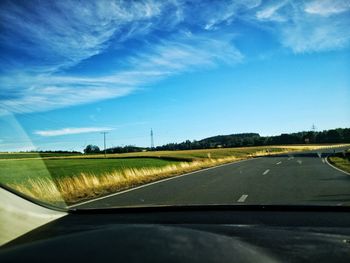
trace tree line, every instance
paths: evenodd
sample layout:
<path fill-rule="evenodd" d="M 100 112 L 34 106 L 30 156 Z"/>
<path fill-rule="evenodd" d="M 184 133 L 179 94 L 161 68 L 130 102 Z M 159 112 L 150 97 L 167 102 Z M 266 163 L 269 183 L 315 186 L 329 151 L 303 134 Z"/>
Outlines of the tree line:
<path fill-rule="evenodd" d="M 257 133 L 245 133 L 226 135 L 220 135 L 211 137 L 196 141 L 196 140 L 191 141 L 189 140 L 179 143 L 171 143 L 156 147 L 151 149 L 150 147 L 140 147 L 129 145 L 123 147 L 119 146 L 106 149 L 106 153 L 121 153 L 134 152 L 158 150 L 186 150 L 197 149 L 220 148 L 242 147 L 253 146 L 281 145 L 302 144 L 342 143 L 350 143 L 350 128 L 336 128 L 338 129 L 333 129 L 321 131 L 305 131 L 301 132 L 277 135 L 278 136 L 261 136 Z M 89 145 L 84 149 L 84 153 L 98 153 L 103 152 L 97 146 Z"/>

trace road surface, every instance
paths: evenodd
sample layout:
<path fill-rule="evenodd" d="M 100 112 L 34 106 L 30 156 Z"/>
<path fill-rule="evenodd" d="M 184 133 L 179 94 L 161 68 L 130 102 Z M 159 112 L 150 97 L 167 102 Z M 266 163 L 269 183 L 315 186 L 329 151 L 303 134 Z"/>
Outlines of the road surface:
<path fill-rule="evenodd" d="M 335 150 L 331 149 L 264 157 L 233 163 L 188 174 L 168 180 L 149 184 L 138 188 L 129 190 L 75 206 L 77 208 L 93 208 L 127 206 L 172 205 L 205 204 L 291 204 L 350 205 L 350 176 L 331 167 L 324 159 Z M 340 148 L 335 151 L 340 151 L 345 148 Z"/>

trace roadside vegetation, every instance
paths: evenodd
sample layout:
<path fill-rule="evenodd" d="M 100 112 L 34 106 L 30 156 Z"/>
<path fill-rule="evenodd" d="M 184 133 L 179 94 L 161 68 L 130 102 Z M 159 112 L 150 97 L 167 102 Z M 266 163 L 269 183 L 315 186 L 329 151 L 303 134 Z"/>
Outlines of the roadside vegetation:
<path fill-rule="evenodd" d="M 158 151 L 118 154 L 107 154 L 105 159 L 102 154 L 78 155 L 32 156 L 13 154 L 13 158 L 10 158 L 12 154 L 8 153 L 5 158 L 0 158 L 0 182 L 29 196 L 55 204 L 71 204 L 105 195 L 176 175 L 231 162 L 267 155 L 332 147 L 328 145 L 294 145 L 292 146 L 270 146 L 208 149 L 177 151 Z"/>
<path fill-rule="evenodd" d="M 338 153 L 333 156 L 329 157 L 329 160 L 331 164 L 337 167 L 342 170 L 347 172 L 350 173 L 350 150 L 346 151 L 348 152 L 342 153 Z"/>

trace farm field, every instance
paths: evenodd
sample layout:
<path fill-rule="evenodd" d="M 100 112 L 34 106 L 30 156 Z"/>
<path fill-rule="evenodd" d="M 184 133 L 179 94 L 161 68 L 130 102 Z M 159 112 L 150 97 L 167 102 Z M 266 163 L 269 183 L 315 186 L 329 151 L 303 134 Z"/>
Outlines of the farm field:
<path fill-rule="evenodd" d="M 32 158 L 38 158 L 57 157 L 62 157 L 75 156 L 79 156 L 82 154 L 72 153 L 37 153 L 33 152 L 23 153 L 22 152 L 16 153 L 8 153 L 0 152 L 0 160 L 3 159 L 13 159 Z"/>
<path fill-rule="evenodd" d="M 37 159 L 29 160 L 25 159 L 21 160 L 8 160 L 0 162 L 0 174 L 1 182 L 5 184 L 22 184 L 28 182 L 28 178 L 34 180 L 40 178 L 45 178 L 57 180 L 64 177 L 73 177 L 82 174 L 88 174 L 101 175 L 105 173 L 120 171 L 128 168 L 132 168 L 136 169 L 141 168 L 159 167 L 174 163 L 176 161 L 171 161 L 155 158 L 144 158 L 106 159 L 101 159 Z"/>
<path fill-rule="evenodd" d="M 324 144 L 320 145 L 283 145 L 246 147 L 230 148 L 221 148 L 205 149 L 189 150 L 167 151 L 153 151 L 139 152 L 115 154 L 106 154 L 107 158 L 125 158 L 134 157 L 132 158 L 147 157 L 164 158 L 186 160 L 191 161 L 191 160 L 207 158 L 221 158 L 234 156 L 239 157 L 250 155 L 260 155 L 285 152 L 296 151 L 312 150 L 333 147 L 337 147 L 342 146 L 339 144 Z M 71 159 L 81 158 L 86 159 L 104 158 L 103 154 L 88 154 L 58 153 L 0 153 L 0 161 L 3 159 Z"/>
<path fill-rule="evenodd" d="M 202 149 L 194 150 L 172 151 L 165 151 L 143 152 L 134 153 L 118 154 L 110 154 L 109 157 L 142 157 L 142 156 L 166 158 L 166 157 L 173 158 L 183 158 L 193 160 L 212 158 L 214 159 L 230 157 L 252 157 L 265 155 L 270 154 L 286 153 L 290 152 L 311 150 L 334 147 L 338 147 L 341 145 L 282 145 L 278 146 L 261 146 L 249 147 L 227 148 Z M 87 158 L 92 158 L 95 156 L 87 156 Z"/>

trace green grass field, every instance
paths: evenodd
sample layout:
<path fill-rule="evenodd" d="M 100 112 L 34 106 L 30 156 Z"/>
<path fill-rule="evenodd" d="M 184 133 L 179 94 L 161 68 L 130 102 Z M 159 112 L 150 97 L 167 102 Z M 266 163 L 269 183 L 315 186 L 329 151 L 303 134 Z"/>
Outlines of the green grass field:
<path fill-rule="evenodd" d="M 34 153 L 36 152 L 30 153 L 32 152 L 26 153 L 6 153 L 0 152 L 0 160 L 3 159 L 13 159 L 32 158 L 37 158 L 54 157 L 78 156 L 81 156 L 79 154 L 73 153 Z"/>
<path fill-rule="evenodd" d="M 42 159 L 30 160 L 2 160 L 0 163 L 0 182 L 6 184 L 15 184 L 24 182 L 28 179 L 43 178 L 49 178 L 58 179 L 61 177 L 69 177 L 76 176 L 82 173 L 89 174 L 99 175 L 110 172 L 123 170 L 127 168 L 138 168 L 161 167 L 175 162 L 177 161 L 171 161 L 155 158 L 148 158 L 104 159 L 85 159 L 81 158 L 77 159 L 70 159 L 48 159 L 40 160 Z"/>

